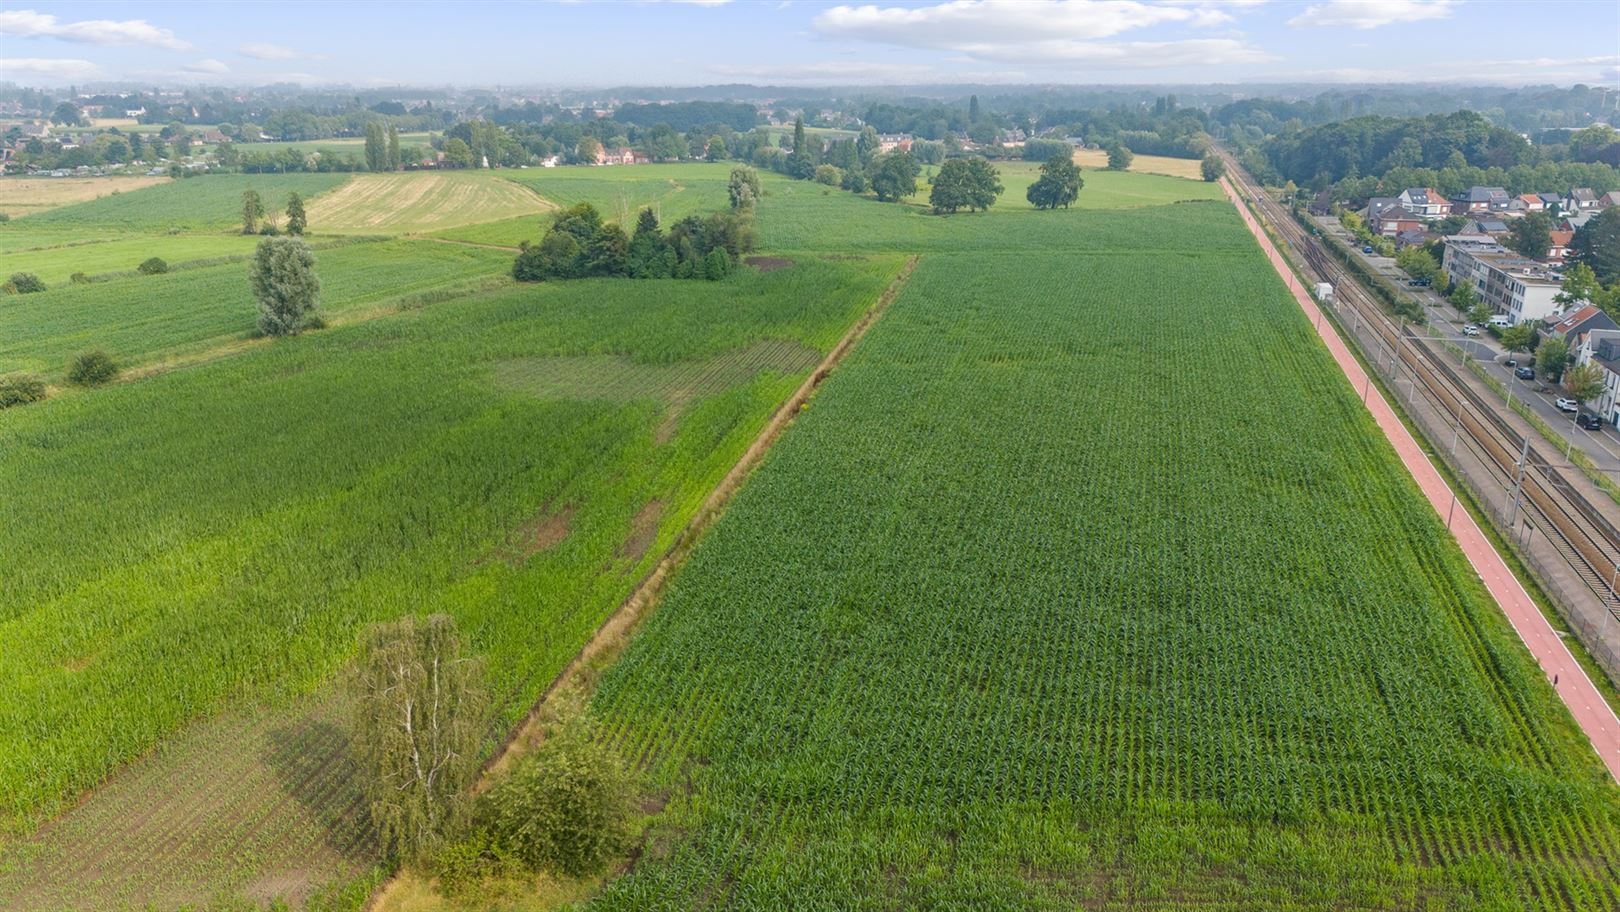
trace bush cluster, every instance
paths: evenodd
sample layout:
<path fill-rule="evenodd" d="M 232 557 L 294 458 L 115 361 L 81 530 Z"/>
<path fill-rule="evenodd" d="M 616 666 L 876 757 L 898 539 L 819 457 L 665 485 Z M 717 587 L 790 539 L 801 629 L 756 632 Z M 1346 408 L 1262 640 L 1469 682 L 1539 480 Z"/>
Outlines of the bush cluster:
<path fill-rule="evenodd" d="M 5 293 L 12 294 L 24 294 L 44 292 L 47 287 L 37 275 L 30 273 L 16 273 L 11 275 L 3 287 Z"/>
<path fill-rule="evenodd" d="M 108 354 L 101 350 L 91 350 L 79 354 L 70 365 L 68 379 L 76 385 L 87 386 L 101 385 L 115 379 L 120 369 Z"/>
<path fill-rule="evenodd" d="M 0 377 L 0 409 L 34 402 L 45 398 L 46 386 L 43 380 L 36 375 L 25 373 L 15 373 Z"/>
<path fill-rule="evenodd" d="M 513 772 L 478 800 L 469 834 L 438 852 L 433 868 L 447 894 L 463 893 L 491 877 L 546 871 L 573 877 L 593 875 L 631 847 L 635 828 L 635 784 L 621 760 L 591 724 L 579 720 L 566 724 L 517 764 Z"/>
<path fill-rule="evenodd" d="M 513 277 L 522 282 L 593 277 L 665 278 L 695 278 L 719 280 L 731 272 L 738 257 L 752 248 L 752 226 L 748 211 L 712 214 L 706 217 L 689 216 L 673 224 L 667 233 L 661 231 L 656 217 L 649 208 L 640 212 L 634 235 L 629 237 L 617 224 L 604 222 L 595 208 L 586 202 L 560 212 L 539 245 L 525 244 L 513 265 Z"/>
<path fill-rule="evenodd" d="M 162 258 L 154 256 L 142 262 L 137 268 L 141 274 L 150 275 L 167 273 L 169 270 L 168 264 Z"/>

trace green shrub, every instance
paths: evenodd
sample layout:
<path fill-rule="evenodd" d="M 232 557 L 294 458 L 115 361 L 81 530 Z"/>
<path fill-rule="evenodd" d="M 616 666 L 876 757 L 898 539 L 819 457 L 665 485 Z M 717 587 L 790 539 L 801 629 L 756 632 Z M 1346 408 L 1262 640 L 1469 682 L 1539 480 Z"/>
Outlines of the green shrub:
<path fill-rule="evenodd" d="M 619 758 L 589 723 L 576 721 L 565 726 L 519 762 L 510 775 L 487 793 L 481 801 L 476 816 L 487 833 L 486 854 L 493 859 L 508 859 L 531 870 L 549 869 L 572 877 L 594 874 L 632 845 L 635 786 Z"/>
<path fill-rule="evenodd" d="M 93 386 L 105 384 L 115 378 L 119 372 L 118 366 L 106 352 L 99 350 L 92 350 L 77 355 L 69 368 L 68 379 L 75 384 L 85 386 Z"/>
<path fill-rule="evenodd" d="M 0 223 L 4 223 L 9 222 L 11 218 L 10 214 L 6 213 L 0 213 Z"/>
<path fill-rule="evenodd" d="M 73 273 L 70 277 L 70 281 L 74 284 L 89 284 L 91 280 L 90 276 L 86 273 L 82 271 L 78 271 Z"/>
<path fill-rule="evenodd" d="M 44 398 L 46 391 L 46 386 L 43 380 L 36 375 L 23 373 L 0 376 L 0 409 L 34 402 Z"/>
<path fill-rule="evenodd" d="M 37 275 L 30 273 L 16 273 L 11 275 L 7 284 L 16 293 L 23 294 L 43 292 L 47 287 Z"/>
<path fill-rule="evenodd" d="M 137 268 L 140 273 L 148 275 L 167 273 L 169 269 L 168 264 L 162 258 L 154 256 L 142 262 Z"/>

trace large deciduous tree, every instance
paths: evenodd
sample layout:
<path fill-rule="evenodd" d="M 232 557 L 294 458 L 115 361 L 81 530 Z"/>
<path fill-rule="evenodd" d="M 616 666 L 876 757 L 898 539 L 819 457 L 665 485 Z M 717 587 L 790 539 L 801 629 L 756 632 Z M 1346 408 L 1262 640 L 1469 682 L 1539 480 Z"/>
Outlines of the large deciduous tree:
<path fill-rule="evenodd" d="M 422 858 L 465 814 L 470 802 L 469 787 L 478 770 L 478 750 L 486 710 L 481 661 L 464 655 L 454 622 L 448 615 L 436 614 L 423 619 L 411 617 L 373 627 L 363 634 L 356 678 L 358 698 L 353 719 L 353 742 L 369 812 L 383 847 L 396 858 Z"/>
<path fill-rule="evenodd" d="M 250 285 L 259 308 L 258 327 L 263 334 L 273 336 L 292 335 L 302 331 L 315 316 L 319 306 L 320 282 L 314 271 L 315 258 L 305 241 L 293 238 L 266 238 L 258 244 L 250 269 Z"/>
<path fill-rule="evenodd" d="M 882 156 L 878 159 L 871 180 L 871 185 L 879 200 L 890 202 L 915 194 L 917 190 L 916 178 L 920 172 L 920 167 L 908 152 L 896 151 Z"/>
<path fill-rule="evenodd" d="M 1620 283 L 1620 207 L 1610 207 L 1591 219 L 1575 231 L 1570 246 L 1571 258 L 1575 261 L 1587 265 L 1594 273 L 1598 281 L 1606 285 Z"/>
<path fill-rule="evenodd" d="M 1567 366 L 1569 359 L 1569 346 L 1563 337 L 1551 336 L 1541 342 L 1536 351 L 1536 366 L 1539 373 L 1550 382 L 1555 383 L 1559 382 Z"/>
<path fill-rule="evenodd" d="M 1526 257 L 1539 260 L 1547 256 L 1551 246 L 1552 221 L 1545 212 L 1529 212 L 1514 221 L 1511 230 L 1509 245 L 1516 251 Z"/>
<path fill-rule="evenodd" d="M 1122 143 L 1116 141 L 1107 148 L 1107 170 L 1121 171 L 1128 170 L 1135 156 L 1129 148 Z"/>
<path fill-rule="evenodd" d="M 988 209 L 1003 190 L 997 171 L 984 159 L 949 159 L 941 167 L 932 184 L 930 203 L 936 213 L 952 213 L 964 208 L 972 211 Z"/>
<path fill-rule="evenodd" d="M 1216 182 L 1225 174 L 1226 168 L 1225 161 L 1212 151 L 1205 154 L 1200 165 L 1201 175 L 1206 182 Z"/>
<path fill-rule="evenodd" d="M 1042 165 L 1039 178 L 1026 190 L 1026 199 L 1038 209 L 1053 209 L 1059 206 L 1066 208 L 1076 200 L 1084 182 L 1079 169 L 1074 163 L 1070 154 L 1055 155 Z"/>
<path fill-rule="evenodd" d="M 728 190 L 731 206 L 734 210 L 752 209 L 761 195 L 761 185 L 758 175 L 753 169 L 745 167 L 732 168 L 728 185 Z"/>
<path fill-rule="evenodd" d="M 1568 371 L 1564 378 L 1564 386 L 1570 397 L 1583 404 L 1602 394 L 1604 383 L 1604 371 L 1596 365 L 1587 363 L 1579 365 Z"/>

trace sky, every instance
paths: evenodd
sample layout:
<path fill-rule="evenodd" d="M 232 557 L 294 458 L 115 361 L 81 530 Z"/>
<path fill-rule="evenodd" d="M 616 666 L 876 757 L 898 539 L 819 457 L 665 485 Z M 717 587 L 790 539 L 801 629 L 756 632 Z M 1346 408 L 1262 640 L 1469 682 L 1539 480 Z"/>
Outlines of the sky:
<path fill-rule="evenodd" d="M 265 83 L 569 87 L 686 86 L 731 83 L 818 86 L 952 83 L 1183 84 L 1265 82 L 1568 84 L 1620 85 L 1620 1 L 1593 0 L 934 0 L 852 3 L 769 0 L 592 0 L 569 2 L 177 2 L 59 3 L 0 0 L 0 80 L 44 86 L 120 81 L 154 85 L 261 85 Z"/>

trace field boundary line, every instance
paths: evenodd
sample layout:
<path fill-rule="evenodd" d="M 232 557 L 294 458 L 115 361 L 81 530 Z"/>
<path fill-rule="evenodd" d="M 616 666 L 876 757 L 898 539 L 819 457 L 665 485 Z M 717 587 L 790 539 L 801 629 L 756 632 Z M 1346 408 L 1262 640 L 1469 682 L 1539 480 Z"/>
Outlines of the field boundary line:
<path fill-rule="evenodd" d="M 1220 183 L 1249 230 L 1353 388 L 1363 386 L 1363 403 L 1437 514 L 1445 518 L 1448 529 L 1520 639 L 1524 643 L 1614 779 L 1620 782 L 1620 721 L 1520 582 L 1466 509 L 1459 515 L 1451 508 L 1459 499 L 1335 330 L 1306 291 L 1227 178 Z"/>
<path fill-rule="evenodd" d="M 566 689 L 587 693 L 595 664 L 610 662 L 627 642 L 629 636 L 659 601 L 671 575 L 682 564 L 704 532 L 711 526 L 795 416 L 801 412 L 816 390 L 888 308 L 908 282 L 921 256 L 910 254 L 887 287 L 819 363 L 791 397 L 781 404 L 730 470 L 714 488 L 654 566 L 619 607 L 609 614 L 582 648 L 557 675 L 487 763 L 475 791 L 482 790 L 490 774 L 504 768 L 541 740 L 551 700 Z"/>

